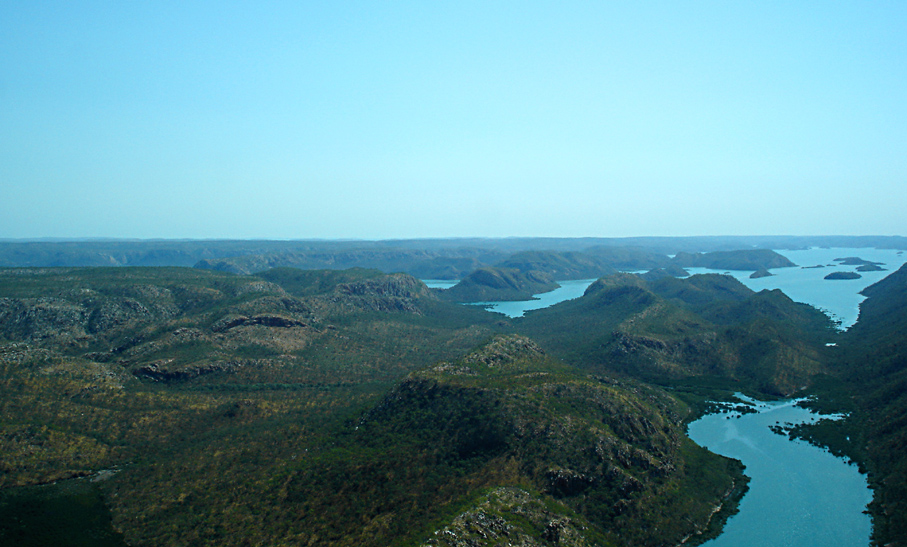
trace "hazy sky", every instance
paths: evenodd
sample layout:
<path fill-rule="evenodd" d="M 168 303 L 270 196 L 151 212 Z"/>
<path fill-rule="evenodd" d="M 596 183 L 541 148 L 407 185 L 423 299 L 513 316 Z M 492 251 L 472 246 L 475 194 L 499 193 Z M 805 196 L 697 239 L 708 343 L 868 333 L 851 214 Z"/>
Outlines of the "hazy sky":
<path fill-rule="evenodd" d="M 451 236 L 606 236 L 758 234 L 907 234 L 907 1 L 690 1 L 666 2 L 389 1 L 351 2 L 32 1 L 0 1 L 0 237 L 381 238 Z"/>

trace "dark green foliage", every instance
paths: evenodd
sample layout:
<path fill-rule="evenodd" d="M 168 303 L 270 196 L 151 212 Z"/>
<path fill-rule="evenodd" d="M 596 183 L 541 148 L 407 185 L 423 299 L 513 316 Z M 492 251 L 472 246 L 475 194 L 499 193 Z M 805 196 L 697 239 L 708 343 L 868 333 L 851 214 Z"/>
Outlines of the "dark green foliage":
<path fill-rule="evenodd" d="M 679 406 L 647 389 L 644 397 L 633 393 L 629 387 L 610 381 L 587 379 L 568 366 L 545 357 L 530 340 L 510 337 L 496 339 L 458 361 L 440 364 L 411 376 L 336 438 L 330 447 L 310 457 L 289 475 L 286 502 L 302 504 L 304 515 L 312 515 L 307 531 L 309 542 L 384 546 L 423 534 L 417 523 L 452 515 L 489 486 L 517 486 L 535 491 L 559 507 L 568 508 L 589 525 L 589 533 L 621 545 L 665 545 L 697 532 L 694 522 L 706 523 L 714 500 L 728 499 L 734 484 L 742 484 L 740 469 L 683 439 Z M 359 523 L 359 529 L 349 529 L 349 522 Z"/>
<path fill-rule="evenodd" d="M 904 436 L 903 286 L 896 280 L 868 289 L 861 322 L 832 349 L 824 344 L 837 338 L 825 317 L 775 291 L 753 293 L 729 277 L 708 276 L 647 282 L 635 275 L 611 275 L 592 284 L 584 297 L 513 320 L 444 301 L 414 278 L 367 270 L 333 271 L 270 270 L 258 277 L 174 268 L 3 270 L 0 276 L 0 487 L 60 481 L 119 465 L 123 470 L 99 485 L 118 531 L 133 545 L 260 544 L 363 545 L 421 545 L 443 528 L 476 539 L 508 523 L 528 544 L 675 545 L 691 534 L 688 545 L 713 534 L 746 488 L 739 465 L 695 446 L 683 435 L 684 424 L 731 391 L 785 393 L 811 383 L 824 401 L 854 410 L 851 420 L 792 433 L 834 446 L 851 455 L 865 445 L 867 466 L 883 484 L 874 511 L 887 513 L 876 536 L 898 539 L 902 465 L 898 455 Z M 533 337 L 510 335 L 516 329 Z"/>
<path fill-rule="evenodd" d="M 0 545 L 27 547 L 123 547 L 127 545 L 121 535 L 112 530 L 110 514 L 97 487 L 84 479 L 54 485 L 21 488 L 0 492 Z"/>
<path fill-rule="evenodd" d="M 471 273 L 456 285 L 440 293 L 443 299 L 453 302 L 473 302 L 529 300 L 535 294 L 551 291 L 559 286 L 552 276 L 542 271 L 524 271 L 514 268 L 499 268 L 482 268 Z"/>
<path fill-rule="evenodd" d="M 680 252 L 672 259 L 672 263 L 685 268 L 690 267 L 699 267 L 720 270 L 749 270 L 754 271 L 765 269 L 796 266 L 790 260 L 774 251 L 769 249 L 752 249 L 748 250 L 718 251 L 707 253 L 694 253 Z"/>
<path fill-rule="evenodd" d="M 660 384 L 692 376 L 711 375 L 739 381 L 741 386 L 773 395 L 790 393 L 808 383 L 811 376 L 823 372 L 824 344 L 834 336 L 832 325 L 824 314 L 808 306 L 795 303 L 778 291 L 753 292 L 731 277 L 711 274 L 693 276 L 687 279 L 661 278 L 648 283 L 637 275 L 621 274 L 603 278 L 591 285 L 582 298 L 526 314 L 525 318 L 515 321 L 517 328 L 538 340 L 543 346 L 568 361 L 595 371 L 624 374 Z"/>
<path fill-rule="evenodd" d="M 355 268 L 344 270 L 304 270 L 293 268 L 281 267 L 258 273 L 256 276 L 279 285 L 290 294 L 297 297 L 305 297 L 329 293 L 335 289 L 339 284 L 375 278 L 383 275 L 381 271 L 371 269 Z"/>
<path fill-rule="evenodd" d="M 870 508 L 874 519 L 873 541 L 881 545 L 907 542 L 907 458 L 903 457 L 907 442 L 907 332 L 907 267 L 902 267 L 883 280 L 863 290 L 867 298 L 860 306 L 860 315 L 856 324 L 843 334 L 835 355 L 838 375 L 845 387 L 837 388 L 845 393 L 837 399 L 846 401 L 843 411 L 854 410 L 837 430 L 837 439 L 826 432 L 806 431 L 805 435 L 816 436 L 834 450 L 840 450 L 862 465 L 865 460 L 875 494 Z M 839 437 L 852 434 L 852 441 L 842 443 Z"/>
<path fill-rule="evenodd" d="M 730 302 L 741 302 L 754 295 L 753 291 L 734 278 L 726 275 L 710 274 L 692 276 L 683 280 L 672 277 L 667 277 L 648 282 L 648 287 L 657 294 L 665 298 L 679 300 L 698 313 L 718 304 Z"/>
<path fill-rule="evenodd" d="M 829 274 L 824 277 L 825 280 L 848 280 L 859 279 L 862 277 L 859 273 L 848 271 L 837 271 Z"/>
<path fill-rule="evenodd" d="M 594 255 L 586 253 L 572 252 L 537 251 L 526 251 L 515 253 L 505 260 L 495 265 L 497 268 L 510 269 L 516 269 L 522 272 L 543 272 L 558 280 L 585 279 L 597 278 L 615 272 L 614 268 L 606 261 L 602 255 Z"/>
<path fill-rule="evenodd" d="M 641 246 L 594 246 L 584 251 L 597 260 L 613 269 L 622 271 L 649 270 L 668 266 L 669 259 L 666 254 L 650 248 Z"/>

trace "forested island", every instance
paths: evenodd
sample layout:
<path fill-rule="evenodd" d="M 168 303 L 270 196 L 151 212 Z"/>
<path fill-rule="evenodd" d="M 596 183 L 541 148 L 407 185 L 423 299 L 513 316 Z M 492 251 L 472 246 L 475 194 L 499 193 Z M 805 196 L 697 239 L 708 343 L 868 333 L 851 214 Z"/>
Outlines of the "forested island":
<path fill-rule="evenodd" d="M 56 544 L 61 537 L 88 545 L 539 545 L 695 545 L 717 535 L 745 492 L 747 479 L 739 462 L 709 453 L 686 437 L 685 425 L 737 391 L 764 398 L 809 396 L 826 411 L 847 413 L 847 418 L 791 431 L 854 461 L 867 472 L 873 489 L 873 542 L 882 546 L 907 544 L 907 460 L 902 451 L 907 434 L 907 362 L 905 354 L 907 267 L 867 288 L 858 323 L 842 333 L 825 314 L 776 290 L 754 292 L 735 279 L 718 273 L 684 276 L 686 267 L 765 271 L 794 264 L 752 242 L 778 243 L 777 238 L 652 238 L 644 240 L 504 240 L 368 242 L 208 242 L 79 242 L 0 242 L 0 353 L 0 544 Z M 511 318 L 458 302 L 526 297 L 566 279 L 597 279 L 580 298 Z M 461 279 L 447 291 L 428 288 L 420 279 Z M 902 239 L 879 238 L 878 244 L 904 244 Z M 787 244 L 817 244 L 794 237 Z"/>

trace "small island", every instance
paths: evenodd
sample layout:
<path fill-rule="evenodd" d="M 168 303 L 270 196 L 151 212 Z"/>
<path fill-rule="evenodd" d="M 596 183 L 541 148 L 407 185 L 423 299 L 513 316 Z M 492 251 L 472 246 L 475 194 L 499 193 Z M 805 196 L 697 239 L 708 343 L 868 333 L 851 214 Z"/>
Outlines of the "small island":
<path fill-rule="evenodd" d="M 771 272 L 764 268 L 762 268 L 752 273 L 749 277 L 751 279 L 755 279 L 773 276 Z"/>
<path fill-rule="evenodd" d="M 859 273 L 847 271 L 837 271 L 829 274 L 824 277 L 824 279 L 829 280 L 848 280 L 859 279 L 862 277 Z"/>
<path fill-rule="evenodd" d="M 852 265 L 856 266 L 875 265 L 881 265 L 884 263 L 866 260 L 859 257 L 845 257 L 843 258 L 837 258 L 833 261 L 838 262 L 842 265 Z"/>

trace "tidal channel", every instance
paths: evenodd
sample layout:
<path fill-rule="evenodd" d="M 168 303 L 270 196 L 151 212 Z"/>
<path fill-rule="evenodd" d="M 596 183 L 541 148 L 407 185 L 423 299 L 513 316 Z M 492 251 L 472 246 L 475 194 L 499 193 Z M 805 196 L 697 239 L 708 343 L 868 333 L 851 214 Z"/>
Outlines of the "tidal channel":
<path fill-rule="evenodd" d="M 729 519 L 720 537 L 703 544 L 708 547 L 824 547 L 831 545 L 842 547 L 867 547 L 870 541 L 871 521 L 865 509 L 872 497 L 865 476 L 860 474 L 857 467 L 823 449 L 800 440 L 794 440 L 771 430 L 833 417 L 818 415 L 798 406 L 794 400 L 767 402 L 758 401 L 738 395 L 747 411 L 732 410 L 707 415 L 689 425 L 688 434 L 692 440 L 714 452 L 744 462 L 746 475 L 751 478 L 748 491 L 741 501 L 738 513 Z"/>

